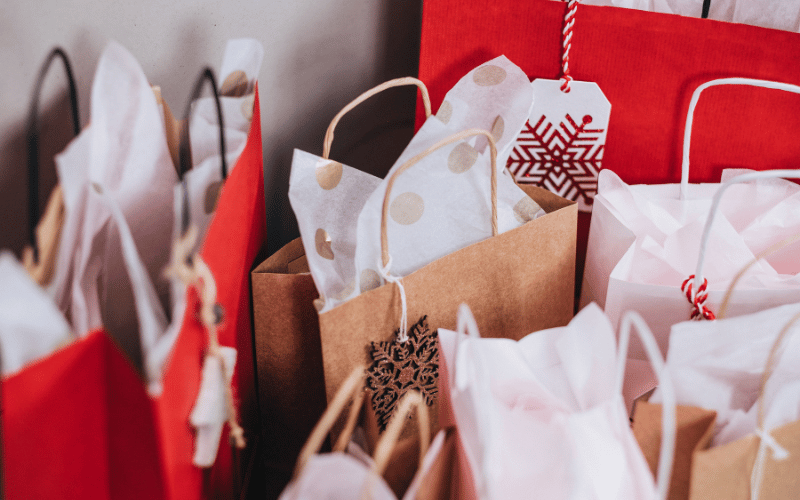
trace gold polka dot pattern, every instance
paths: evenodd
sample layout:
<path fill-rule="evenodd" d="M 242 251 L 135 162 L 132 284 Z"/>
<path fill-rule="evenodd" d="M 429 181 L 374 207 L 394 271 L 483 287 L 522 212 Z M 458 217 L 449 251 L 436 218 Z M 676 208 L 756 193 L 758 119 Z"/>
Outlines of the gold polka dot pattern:
<path fill-rule="evenodd" d="M 469 170 L 475 163 L 479 155 L 475 149 L 465 142 L 461 142 L 454 147 L 448 157 L 448 169 L 454 173 L 460 174 Z"/>
<path fill-rule="evenodd" d="M 453 108 L 451 103 L 447 101 L 443 101 L 441 105 L 436 115 L 435 115 L 439 120 L 445 124 L 448 124 L 452 116 Z"/>
<path fill-rule="evenodd" d="M 342 177 L 343 167 L 341 163 L 327 160 L 321 160 L 317 163 L 316 170 L 316 180 L 320 187 L 326 190 L 332 190 L 338 185 Z"/>
<path fill-rule="evenodd" d="M 360 277 L 360 287 L 361 293 L 374 289 L 380 286 L 381 282 L 380 277 L 377 272 L 371 269 L 366 269 L 361 272 Z"/>
<path fill-rule="evenodd" d="M 504 130 L 504 121 L 502 117 L 498 115 L 492 127 L 491 132 L 495 142 L 499 142 L 503 136 Z"/>
<path fill-rule="evenodd" d="M 224 81 L 220 89 L 220 94 L 229 97 L 240 97 L 246 94 L 248 87 L 248 79 L 246 73 L 240 70 L 236 70 L 231 73 Z"/>
<path fill-rule="evenodd" d="M 473 74 L 473 81 L 480 86 L 492 86 L 497 85 L 503 82 L 507 75 L 506 71 L 501 67 L 494 65 L 485 65 L 475 70 Z"/>
<path fill-rule="evenodd" d="M 410 225 L 415 223 L 422 217 L 424 210 L 424 202 L 421 196 L 412 192 L 406 192 L 397 196 L 390 206 L 390 215 L 393 220 L 399 224 L 404 225 Z"/>
<path fill-rule="evenodd" d="M 315 244 L 317 253 L 322 257 L 326 259 L 333 260 L 334 256 L 331 245 L 331 238 L 329 234 L 323 228 L 318 228 L 315 234 Z"/>
<path fill-rule="evenodd" d="M 523 223 L 533 220 L 535 216 L 540 209 L 540 206 L 533 200 L 530 197 L 526 196 L 514 205 L 513 209 L 514 215 L 518 222 Z"/>

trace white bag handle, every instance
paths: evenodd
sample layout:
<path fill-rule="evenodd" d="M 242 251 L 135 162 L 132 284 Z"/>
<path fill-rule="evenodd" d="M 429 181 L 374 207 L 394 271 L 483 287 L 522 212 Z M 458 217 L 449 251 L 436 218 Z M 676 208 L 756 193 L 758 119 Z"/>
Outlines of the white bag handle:
<path fill-rule="evenodd" d="M 758 452 L 751 473 L 751 500 L 758 500 L 760 493 L 766 457 L 766 449 L 771 447 L 772 453 L 776 460 L 783 460 L 789 456 L 788 451 L 779 444 L 765 427 L 765 419 L 764 396 L 767 384 L 773 372 L 778 352 L 788 334 L 800 320 L 800 312 L 791 318 L 778 334 L 768 355 L 761 381 L 759 392 L 756 434 L 759 438 Z"/>
<path fill-rule="evenodd" d="M 659 500 L 666 500 L 669 492 L 676 442 L 676 397 L 671 377 L 665 368 L 665 363 L 655 338 L 644 319 L 635 311 L 628 311 L 623 317 L 621 322 L 618 349 L 615 385 L 617 394 L 622 394 L 626 362 L 630 339 L 631 329 L 634 325 L 659 382 L 659 387 L 662 393 L 662 434 L 656 482 Z"/>
<path fill-rule="evenodd" d="M 726 85 L 741 85 L 785 91 L 800 94 L 800 87 L 795 85 L 771 81 L 747 78 L 733 77 L 735 78 L 725 78 L 712 80 L 701 85 L 693 92 L 688 111 L 684 134 L 681 183 L 680 196 L 682 200 L 687 198 L 689 181 L 689 169 L 690 162 L 689 158 L 691 137 L 691 132 L 695 109 L 702 91 L 710 87 Z"/>
<path fill-rule="evenodd" d="M 713 198 L 708 217 L 706 221 L 701 239 L 700 249 L 693 283 L 688 292 L 691 296 L 693 288 L 695 297 L 703 285 L 702 272 L 709 238 L 714 219 L 723 195 L 726 190 L 732 185 L 759 179 L 780 178 L 789 178 L 800 179 L 800 169 L 796 170 L 772 170 L 757 172 L 752 172 L 737 176 L 723 183 L 716 192 Z M 697 307 L 705 308 L 702 304 L 697 304 L 694 296 L 689 299 Z"/>

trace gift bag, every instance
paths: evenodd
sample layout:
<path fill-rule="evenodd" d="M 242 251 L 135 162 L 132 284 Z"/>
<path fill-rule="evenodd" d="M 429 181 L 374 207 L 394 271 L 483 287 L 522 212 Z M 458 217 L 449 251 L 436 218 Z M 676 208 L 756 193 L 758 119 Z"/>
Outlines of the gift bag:
<path fill-rule="evenodd" d="M 666 366 L 674 380 L 678 406 L 679 435 L 670 498 L 678 499 L 723 498 L 792 498 L 800 487 L 796 472 L 798 465 L 799 399 L 796 325 L 800 317 L 800 306 L 792 304 L 749 315 L 709 322 L 685 322 L 674 326 L 672 344 Z M 651 451 L 660 441 L 658 404 L 643 404 L 634 415 L 634 432 L 652 468 L 659 462 Z M 650 401 L 659 402 L 662 397 L 658 389 Z"/>
<path fill-rule="evenodd" d="M 377 92 L 395 85 L 414 82 L 427 95 L 421 82 L 411 79 L 398 79 L 383 84 L 357 98 L 334 117 L 327 131 L 322 157 L 297 151 L 293 160 L 289 194 L 306 249 L 310 269 L 321 295 L 321 314 L 381 284 L 380 244 L 375 236 L 379 231 L 384 194 L 391 175 L 399 166 L 443 138 L 470 128 L 491 130 L 502 162 L 513 142 L 513 135 L 504 132 L 522 126 L 530 108 L 533 93 L 523 72 L 504 57 L 498 57 L 470 71 L 448 92 L 446 105 L 417 132 L 384 180 L 329 160 L 328 155 L 336 125 L 345 113 Z M 478 224 L 476 220 L 489 221 L 490 184 L 486 178 L 488 169 L 480 165 L 488 161 L 485 138 L 477 136 L 453 149 L 444 160 L 443 151 L 421 159 L 419 166 L 397 180 L 397 191 L 405 194 L 392 203 L 390 231 L 386 234 L 390 244 L 398 249 L 392 264 L 393 275 L 404 276 L 441 257 L 492 235 L 489 224 Z M 498 232 L 508 231 L 541 214 L 539 207 L 506 175 L 496 179 Z M 446 162 L 447 170 L 436 168 Z"/>
<path fill-rule="evenodd" d="M 213 281 L 215 296 L 214 304 L 207 304 L 202 288 L 186 286 L 185 313 L 178 320 L 180 328 L 163 369 L 162 390 L 157 396 L 152 396 L 152 407 L 163 439 L 160 453 L 168 498 L 228 498 L 239 495 L 244 481 L 243 473 L 252 465 L 258 440 L 258 416 L 250 309 L 249 274 L 265 240 L 265 209 L 258 90 L 255 73 L 245 73 L 244 80 L 248 98 L 232 109 L 251 117 L 245 144 L 218 192 L 218 198 L 204 239 L 186 245 L 184 256 L 192 255 L 191 248 L 199 248 L 194 261 L 201 261 L 206 266 L 209 279 L 201 282 L 204 287 Z M 225 422 L 232 419 L 229 412 L 219 413 L 219 405 L 206 406 L 209 401 L 224 401 L 230 397 L 236 401 L 235 412 L 242 429 L 231 429 Z M 191 414 L 194 427 L 206 427 L 208 434 L 206 460 L 199 460 L 195 431 L 188 423 Z M 215 345 L 235 349 L 235 363 L 228 361 L 214 368 L 217 362 L 211 348 Z M 176 204 L 188 209 L 195 202 L 188 200 L 188 188 Z M 209 323 L 214 327 L 216 340 L 209 337 Z M 212 388 L 204 399 L 200 397 L 205 387 Z M 237 437 L 228 445 L 230 430 Z M 195 86 L 195 93 L 199 93 L 203 79 Z M 232 394 L 224 396 L 229 382 Z M 246 441 L 247 447 L 235 453 Z M 213 465 L 209 472 L 201 468 Z M 215 451 L 221 434 L 222 442 Z"/>
<path fill-rule="evenodd" d="M 38 182 L 38 107 L 39 91 L 50 64 L 57 58 L 62 58 L 70 87 L 73 126 L 76 136 L 80 130 L 77 111 L 77 93 L 66 53 L 57 48 L 52 51 L 41 68 L 33 94 L 28 123 L 29 208 L 30 246 L 24 252 L 25 269 L 6 253 L 0 256 L 3 277 L 1 298 L 0 345 L 2 364 L 1 394 L 0 457 L 3 463 L 2 478 L 4 498 L 34 499 L 64 497 L 109 499 L 109 490 L 129 491 L 131 497 L 156 495 L 156 469 L 152 464 L 152 426 L 136 403 L 146 403 L 146 399 L 134 397 L 124 400 L 109 397 L 116 390 L 126 390 L 141 383 L 104 331 L 84 332 L 84 337 L 77 340 L 62 313 L 42 287 L 53 279 L 64 215 L 63 199 L 59 186 L 52 194 L 43 218 L 39 223 Z M 116 443 L 143 460 L 137 467 L 135 476 L 115 468 L 121 465 L 108 457 L 113 435 Z"/>
<path fill-rule="evenodd" d="M 251 274 L 253 305 L 253 314 L 260 411 L 262 418 L 262 438 L 271 445 L 264 449 L 266 481 L 269 497 L 277 497 L 291 478 L 292 470 L 300 450 L 325 409 L 326 401 L 317 311 L 312 302 L 319 296 L 310 274 L 302 242 L 298 237 L 286 245 L 255 268 Z"/>
<path fill-rule="evenodd" d="M 800 84 L 800 70 L 793 55 L 800 51 L 799 34 L 723 22 L 610 7 L 580 5 L 565 25 L 565 15 L 571 10 L 566 2 L 498 0 L 489 5 L 479 0 L 441 0 L 423 4 L 419 77 L 428 84 L 434 109 L 440 105 L 447 91 L 468 68 L 502 53 L 521 67 L 531 79 L 558 79 L 566 61 L 573 80 L 596 83 L 612 106 L 600 167 L 614 172 L 630 184 L 678 182 L 682 126 L 690 98 L 688 90 L 710 79 L 731 75 Z M 717 182 L 722 166 L 761 169 L 793 168 L 800 151 L 791 131 L 800 127 L 800 117 L 794 111 L 800 102 L 800 96 L 746 87 L 730 87 L 709 92 L 698 112 L 695 145 L 692 151 L 693 179 L 699 182 Z M 521 135 L 512 157 L 540 159 L 527 163 L 542 170 L 563 166 L 561 171 L 528 179 L 558 191 L 576 183 L 595 184 L 600 170 L 579 162 L 563 163 L 565 134 L 575 131 L 570 121 L 563 117 L 552 122 L 552 129 L 561 132 L 530 149 L 530 134 Z M 578 273 L 579 283 L 591 216 L 584 212 L 579 216 Z M 568 152 L 577 159 L 590 149 L 578 143 Z M 568 23 L 571 48 L 565 54 L 562 33 Z M 418 103 L 417 126 L 424 120 Z"/>
<path fill-rule="evenodd" d="M 462 480 L 460 498 L 666 498 L 673 450 L 674 406 L 665 405 L 665 438 L 661 444 L 662 465 L 655 484 L 631 431 L 621 392 L 630 327 L 635 326 L 648 347 L 648 352 L 668 396 L 670 388 L 656 344 L 641 318 L 633 314 L 626 317 L 617 346 L 611 325 L 598 307 L 591 305 L 580 312 L 567 326 L 533 333 L 516 342 L 506 339 L 481 338 L 467 306 L 462 304 L 458 321 L 458 333 L 440 329 L 439 334 L 446 367 L 446 379 L 442 379 L 445 399 L 441 415 L 456 424 L 462 451 L 458 466 Z"/>
<path fill-rule="evenodd" d="M 723 172 L 722 184 L 689 184 L 691 135 L 693 112 L 703 91 L 714 86 L 747 85 L 800 93 L 800 87 L 769 82 L 734 78 L 706 82 L 694 92 L 686 126 L 681 184 L 627 186 L 614 172 L 602 171 L 592 220 L 581 301 L 582 305 L 595 301 L 603 307 L 614 325 L 628 309 L 639 311 L 650 324 L 663 352 L 667 352 L 671 325 L 690 318 L 713 319 L 725 292 L 737 271 L 761 252 L 790 235 L 800 232 L 800 186 L 777 178 L 799 178 L 800 170 L 780 170 L 748 173 L 736 176 L 741 171 Z M 745 275 L 732 299 L 729 310 L 738 315 L 800 301 L 800 267 L 794 257 L 800 247 L 794 244 L 758 263 Z M 644 359 L 640 344 L 633 343 L 631 358 Z"/>
<path fill-rule="evenodd" d="M 269 489 L 276 488 L 276 497 L 291 477 L 291 472 L 301 448 L 325 409 L 326 401 L 317 311 L 324 305 L 316 288 L 342 287 L 341 275 L 353 274 L 353 263 L 339 258 L 344 268 L 335 268 L 330 275 L 333 284 L 317 278 L 316 287 L 310 272 L 310 265 L 303 241 L 297 237 L 259 265 L 252 274 L 255 339 L 264 436 L 272 445 L 266 452 Z M 293 206 L 322 218 L 325 229 L 311 230 L 316 251 L 310 255 L 317 265 L 333 259 L 333 252 L 353 255 L 355 244 L 355 225 L 359 211 L 370 192 L 377 187 L 381 179 L 328 159 L 335 125 L 348 110 L 359 103 L 355 102 L 347 106 L 334 118 L 325 137 L 323 159 L 296 149 L 293 162 L 303 162 L 310 167 L 310 183 L 318 189 L 328 191 L 337 186 L 335 204 L 322 200 L 318 192 L 304 199 L 293 199 Z M 388 82 L 362 95 L 362 100 L 391 87 L 416 84 L 425 96 L 427 92 L 423 83 L 411 78 L 402 78 Z M 332 244 L 329 231 L 337 237 Z"/>
<path fill-rule="evenodd" d="M 571 299 L 564 295 L 574 278 L 574 266 L 568 262 L 574 251 L 570 203 L 541 189 L 520 190 L 509 176 L 495 164 L 497 156 L 508 154 L 514 136 L 503 131 L 524 123 L 531 101 L 531 87 L 520 70 L 504 57 L 498 57 L 468 72 L 447 95 L 453 101 L 427 120 L 383 181 L 363 203 L 354 238 L 346 217 L 336 222 L 351 231 L 317 239 L 317 247 L 309 241 L 315 230 L 314 217 L 306 217 L 292 198 L 310 265 L 312 251 L 333 261 L 332 266 L 354 254 L 355 276 L 339 273 L 341 288 L 325 298 L 320 311 L 320 328 L 327 394 L 330 398 L 354 361 L 372 359 L 373 409 L 384 426 L 406 384 L 420 384 L 435 415 L 435 347 L 428 332 L 451 320 L 443 311 L 457 307 L 456 298 L 449 297 L 448 286 L 464 296 L 493 296 L 479 313 L 480 320 L 501 325 L 496 334 L 512 337 L 526 331 L 569 321 Z M 410 348 L 426 367 L 409 382 L 393 381 L 390 357 L 401 359 Z M 293 169 L 299 199 L 301 181 L 308 166 L 298 163 Z M 525 248 L 525 255 L 536 255 L 535 269 L 520 264 L 526 257 L 510 248 Z M 317 272 L 311 264 L 312 276 L 332 276 L 322 264 Z M 532 295 L 527 291 L 547 283 L 547 292 Z M 393 259 L 389 253 L 390 243 L 403 250 Z M 317 197 L 333 202 L 337 194 L 322 194 Z M 492 132 L 475 129 L 462 128 L 491 126 Z M 497 307 L 510 308 L 515 314 L 505 314 Z M 319 201 L 319 210 L 331 208 Z M 500 305 L 504 297 L 511 297 L 510 302 Z M 451 225 L 465 230 L 452 232 Z M 360 102 L 364 95 L 342 111 Z"/>
<path fill-rule="evenodd" d="M 64 461 L 61 467 L 33 467 L 36 461 L 17 460 L 13 463 L 25 466 L 24 473 L 5 476 L 16 486 L 8 491 L 23 498 L 49 498 L 62 492 L 68 483 L 78 496 L 93 498 L 177 498 L 232 497 L 240 493 L 242 479 L 240 472 L 246 468 L 257 444 L 257 429 L 246 276 L 263 239 L 264 210 L 258 100 L 254 83 L 247 78 L 252 94 L 250 116 L 254 116 L 244 148 L 216 203 L 216 211 L 202 246 L 202 256 L 194 259 L 208 262 L 202 284 L 216 286 L 213 294 L 206 285 L 200 298 L 193 287 L 183 287 L 186 301 L 185 315 L 172 319 L 179 332 L 167 360 L 158 390 L 148 394 L 144 382 L 104 331 L 96 332 L 11 377 L 4 386 L 4 433 L 13 438 L 4 440 L 5 457 L 18 457 L 22 453 L 49 460 L 56 449 L 73 446 L 57 456 L 91 456 L 85 460 Z M 153 320 L 160 307 L 123 210 L 110 193 L 76 176 L 62 179 L 100 209 L 89 215 L 107 217 L 115 232 L 85 233 L 86 238 L 115 238 L 132 285 L 133 303 L 119 306 L 132 308 L 143 332 L 135 331 L 137 342 L 145 330 L 163 334 L 163 325 Z M 232 377 L 238 403 L 235 413 L 240 413 L 250 446 L 234 465 L 230 449 L 223 445 L 215 463 L 214 459 L 227 412 L 219 395 Z M 61 158 L 65 162 L 86 156 L 86 130 Z M 141 93 L 141 105 L 158 110 L 150 86 Z M 164 130 L 161 113 L 150 113 L 152 128 Z M 90 271 L 96 274 L 106 262 L 90 256 Z M 224 321 L 214 325 L 216 336 L 207 331 L 209 314 Z M 171 222 L 173 199 L 170 193 L 168 209 L 161 217 Z M 235 364 L 224 347 L 232 346 L 240 353 Z M 221 353 L 216 363 L 205 356 L 207 350 Z M 197 309 L 207 295 L 215 297 L 214 303 Z M 128 56 L 119 49 L 112 47 L 121 61 Z M 68 281 L 78 274 L 68 266 Z M 199 467 L 216 464 L 209 473 Z M 59 418 L 57 425 L 48 424 L 50 417 Z M 89 472 L 92 479 L 75 481 Z M 169 245 L 160 251 L 169 258 Z M 135 78 L 126 81 L 143 88 Z M 42 470 L 54 471 L 42 479 Z M 223 277 L 214 279 L 210 269 Z M 115 128 L 98 131 L 110 134 Z M 71 473 L 64 481 L 62 471 Z M 57 379 L 58 384 L 41 382 Z M 191 255 L 191 244 L 184 253 Z"/>
<path fill-rule="evenodd" d="M 354 363 L 371 361 L 369 384 L 374 393 L 372 405 L 380 421 L 390 416 L 397 400 L 409 386 L 419 386 L 436 415 L 437 363 L 435 329 L 450 324 L 459 302 L 466 300 L 474 301 L 477 320 L 499 336 L 518 338 L 530 331 L 566 323 L 572 315 L 572 297 L 574 270 L 574 229 L 576 209 L 572 203 L 536 187 L 524 191 L 546 214 L 499 235 L 497 231 L 497 192 L 492 188 L 490 208 L 485 215 L 491 222 L 493 236 L 447 255 L 404 277 L 390 275 L 391 249 L 388 245 L 387 227 L 394 180 L 415 163 L 429 154 L 437 152 L 444 158 L 471 136 L 480 134 L 488 139 L 490 167 L 484 160 L 482 168 L 489 168 L 492 178 L 500 175 L 495 167 L 496 151 L 492 135 L 486 131 L 471 129 L 444 139 L 395 169 L 389 180 L 384 200 L 378 234 L 366 237 L 380 241 L 381 257 L 374 266 L 381 266 L 386 283 L 359 295 L 319 316 L 326 390 L 330 399 Z M 333 432 L 336 436 L 341 426 L 335 426 Z"/>
<path fill-rule="evenodd" d="M 356 436 L 362 429 L 357 427 L 365 398 L 364 383 L 364 367 L 357 367 L 345 381 L 314 429 L 298 458 L 292 480 L 281 495 L 280 499 L 347 498 L 370 498 L 391 499 L 438 498 L 431 496 L 440 486 L 439 480 L 443 479 L 436 469 L 443 465 L 439 457 L 444 449 L 446 439 L 443 431 L 430 443 L 427 408 L 419 393 L 413 391 L 406 394 L 400 400 L 397 412 L 390 425 L 375 446 L 374 458 L 368 453 L 364 439 Z M 418 457 L 405 457 L 398 449 L 398 440 L 412 410 L 417 410 L 420 441 L 416 449 Z M 337 440 L 331 453 L 319 454 L 320 449 L 333 424 L 349 403 L 347 425 Z M 399 491 L 386 480 L 385 476 L 392 475 L 392 468 L 409 468 L 415 477 Z"/>

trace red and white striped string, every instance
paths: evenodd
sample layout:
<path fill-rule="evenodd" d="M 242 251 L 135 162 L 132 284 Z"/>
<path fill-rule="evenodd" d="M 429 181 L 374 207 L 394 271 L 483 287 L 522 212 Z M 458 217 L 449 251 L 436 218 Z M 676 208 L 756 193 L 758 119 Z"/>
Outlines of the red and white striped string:
<path fill-rule="evenodd" d="M 563 45 L 562 58 L 562 79 L 561 91 L 567 93 L 571 91 L 570 82 L 574 79 L 570 76 L 569 65 L 569 52 L 570 52 L 576 13 L 579 0 L 568 0 L 568 6 L 566 11 L 562 33 L 562 41 Z"/>
<path fill-rule="evenodd" d="M 704 278 L 702 283 L 695 292 L 693 289 L 693 281 L 696 275 L 692 275 L 684 281 L 681 286 L 681 291 L 684 292 L 687 299 L 692 306 L 691 320 L 712 320 L 716 319 L 714 313 L 704 305 L 708 297 L 708 281 Z"/>

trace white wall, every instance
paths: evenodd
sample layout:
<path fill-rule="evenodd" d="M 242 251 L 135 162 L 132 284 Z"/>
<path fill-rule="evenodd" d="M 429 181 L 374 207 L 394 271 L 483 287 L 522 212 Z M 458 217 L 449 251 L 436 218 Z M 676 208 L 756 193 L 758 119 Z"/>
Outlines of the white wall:
<path fill-rule="evenodd" d="M 180 110 L 200 69 L 206 64 L 218 69 L 226 39 L 245 36 L 259 39 L 267 50 L 259 79 L 268 217 L 269 248 L 273 251 L 296 235 L 296 225 L 286 195 L 292 148 L 299 147 L 319 154 L 325 127 L 336 112 L 359 93 L 387 79 L 416 74 L 421 0 L 198 0 L 178 2 L 99 0 L 4 0 L 0 12 L 0 158 L 0 247 L 20 248 L 26 241 L 24 125 L 30 92 L 40 64 L 52 46 L 62 45 L 71 57 L 78 82 L 82 123 L 88 122 L 90 88 L 96 62 L 107 41 L 115 38 L 138 58 L 151 82 L 161 86 L 163 95 L 173 109 Z M 332 157 L 382 176 L 410 138 L 414 109 L 414 90 L 394 91 L 346 117 L 338 129 Z M 42 205 L 55 181 L 53 170 L 45 160 L 63 148 L 68 138 L 68 119 L 63 101 L 65 83 L 55 66 L 46 82 L 42 110 L 43 170 Z"/>

